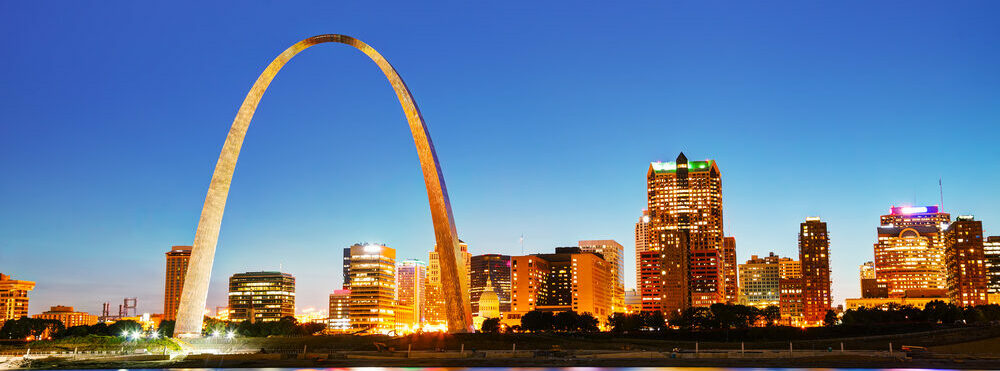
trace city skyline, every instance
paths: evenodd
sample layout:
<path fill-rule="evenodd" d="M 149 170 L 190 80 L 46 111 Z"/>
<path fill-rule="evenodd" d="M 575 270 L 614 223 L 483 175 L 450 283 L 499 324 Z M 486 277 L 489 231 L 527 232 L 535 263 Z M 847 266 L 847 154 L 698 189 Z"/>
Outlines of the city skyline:
<path fill-rule="evenodd" d="M 60 304 L 99 314 L 101 303 L 138 296 L 141 311 L 155 313 L 163 307 L 163 253 L 173 245 L 191 245 L 211 163 L 236 106 L 257 72 L 291 40 L 307 36 L 311 28 L 361 30 L 362 36 L 400 66 L 431 122 L 455 209 L 459 237 L 468 242 L 470 254 L 522 255 L 518 237 L 525 235 L 525 254 L 544 253 L 588 239 L 612 239 L 624 245 L 626 287 L 634 287 L 634 227 L 645 206 L 644 173 L 650 162 L 669 161 L 682 150 L 693 160 L 712 158 L 722 168 L 725 234 L 737 238 L 737 261 L 774 251 L 782 256 L 797 256 L 797 224 L 810 215 L 829 223 L 834 305 L 859 295 L 857 266 L 871 259 L 879 217 L 891 206 L 938 205 L 938 178 L 944 179 L 944 213 L 976 216 L 987 235 L 1000 235 L 1000 197 L 989 191 L 1000 186 L 1000 172 L 989 142 L 998 129 L 987 127 L 997 116 L 994 66 L 999 53 L 970 46 L 989 43 L 998 26 L 985 24 L 970 11 L 931 25 L 932 9 L 907 10 L 906 17 L 887 18 L 898 30 L 878 30 L 876 19 L 898 9 L 876 5 L 872 15 L 845 16 L 870 34 L 844 33 L 789 21 L 739 37 L 739 26 L 708 34 L 743 41 L 713 52 L 700 46 L 698 37 L 670 36 L 670 31 L 710 32 L 711 9 L 689 6 L 670 7 L 679 16 L 662 25 L 639 16 L 639 31 L 616 31 L 605 37 L 632 40 L 625 45 L 654 44 L 658 47 L 640 52 L 644 60 L 680 56 L 682 61 L 658 62 L 663 76 L 639 77 L 625 59 L 595 56 L 586 44 L 564 43 L 559 34 L 538 26 L 512 32 L 515 39 L 540 30 L 541 44 L 573 58 L 560 68 L 544 65 L 513 75 L 500 71 L 485 83 L 492 90 L 476 95 L 461 79 L 506 65 L 521 66 L 550 52 L 532 48 L 513 54 L 499 25 L 487 25 L 447 47 L 410 47 L 415 40 L 443 35 L 443 29 L 420 29 L 404 38 L 360 22 L 336 24 L 303 14 L 308 25 L 271 35 L 259 33 L 194 61 L 179 56 L 195 50 L 195 32 L 175 34 L 176 40 L 159 47 L 130 45 L 130 40 L 159 32 L 160 23 L 126 36 L 105 25 L 80 34 L 94 50 L 45 48 L 27 42 L 85 24 L 75 20 L 43 30 L 16 21 L 4 22 L 4 48 L 25 50 L 3 62 L 6 71 L 24 71 L 22 76 L 4 76 L 11 88 L 2 91 L 0 168 L 7 174 L 0 182 L 0 272 L 38 284 L 31 294 L 31 315 Z M 397 250 L 398 259 L 423 259 L 434 244 L 420 178 L 404 131 L 385 130 L 400 121 L 396 105 L 373 66 L 344 56 L 355 51 L 333 48 L 291 65 L 276 81 L 246 142 L 245 160 L 238 167 L 207 306 L 225 305 L 225 278 L 236 272 L 282 270 L 298 277 L 299 308 L 326 308 L 328 294 L 340 287 L 341 250 L 357 241 L 380 241 Z M 765 39 L 793 26 L 806 27 L 806 36 L 782 36 L 796 53 L 739 62 L 717 59 L 756 47 L 777 52 Z M 92 86 L 101 82 L 70 74 L 93 67 L 108 83 L 94 98 L 47 89 L 61 79 Z M 811 36 L 858 46 L 833 55 L 802 45 Z M 119 44 L 129 44 L 129 66 L 94 59 Z M 958 53 L 950 57 L 922 54 L 918 40 Z M 898 151 L 920 151 L 919 145 L 933 145 L 938 154 L 905 158 Z M 231 32 L 223 25 L 204 25 L 215 39 L 230 39 Z M 804 72 L 770 82 L 778 72 L 773 64 Z M 585 19 L 569 24 L 578 31 L 598 14 L 575 9 Z M 508 11 L 500 14 L 526 24 L 537 16 Z M 64 258 L 49 264 L 35 264 L 43 250 Z M 581 152 L 576 146 L 590 141 L 608 144 L 607 148 Z M 863 41 L 867 36 L 894 46 L 882 51 Z M 70 51 L 82 55 L 74 67 L 61 61 Z M 579 121 L 581 130 L 562 133 L 566 120 Z M 43 99 L 76 114 L 40 108 Z M 962 165 L 969 160 L 980 170 L 973 179 Z M 719 126 L 718 141 L 697 136 Z M 607 101 L 615 107 L 600 110 L 581 107 Z M 360 150 L 370 159 L 337 159 Z M 6 3 L 7 14 L 33 10 Z M 680 73 L 706 62 L 689 80 Z M 490 100 L 506 101 L 517 114 L 494 104 Z M 785 134 L 763 134 L 747 128 L 760 127 Z M 477 37 L 493 42 L 494 49 L 480 47 Z M 492 127 L 513 121 L 511 133 Z M 263 18 L 260 8 L 240 15 Z M 761 99 L 750 86 L 771 91 Z M 818 16 L 816 9 L 798 8 L 804 15 Z M 200 88 L 179 89 L 172 80 Z M 302 107 L 317 102 L 330 107 L 317 109 Z M 616 54 L 629 50 L 601 44 Z M 758 21 L 726 18 L 740 25 Z M 880 86 L 865 85 L 866 79 L 877 79 Z M 501 144 L 514 140 L 516 152 Z"/>

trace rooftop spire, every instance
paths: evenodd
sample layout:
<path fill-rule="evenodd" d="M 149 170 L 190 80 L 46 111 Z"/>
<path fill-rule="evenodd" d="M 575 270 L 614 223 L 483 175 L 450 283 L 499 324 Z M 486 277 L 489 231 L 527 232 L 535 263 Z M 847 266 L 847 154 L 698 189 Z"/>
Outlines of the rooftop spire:
<path fill-rule="evenodd" d="M 684 152 L 680 152 L 679 156 L 677 157 L 676 162 L 677 164 L 686 163 L 688 162 L 688 160 L 684 154 L 682 153 Z"/>

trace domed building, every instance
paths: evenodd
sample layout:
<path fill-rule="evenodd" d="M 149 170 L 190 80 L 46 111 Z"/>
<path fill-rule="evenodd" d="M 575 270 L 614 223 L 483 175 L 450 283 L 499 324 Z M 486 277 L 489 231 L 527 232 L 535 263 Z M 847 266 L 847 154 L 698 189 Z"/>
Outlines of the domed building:
<path fill-rule="evenodd" d="M 489 318 L 501 318 L 499 295 L 494 291 L 491 278 L 488 278 L 484 291 L 481 295 L 478 302 L 479 308 L 479 314 L 473 318 L 474 325 L 477 331 L 481 328 L 484 321 Z"/>

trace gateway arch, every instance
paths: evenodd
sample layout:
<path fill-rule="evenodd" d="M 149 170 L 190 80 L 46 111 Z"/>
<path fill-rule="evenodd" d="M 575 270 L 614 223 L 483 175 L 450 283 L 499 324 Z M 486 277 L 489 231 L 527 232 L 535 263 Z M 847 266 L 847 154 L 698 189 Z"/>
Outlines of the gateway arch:
<path fill-rule="evenodd" d="M 469 332 L 472 324 L 470 302 L 465 288 L 468 284 L 445 182 L 427 127 L 405 83 L 386 59 L 370 46 L 355 38 L 336 33 L 311 37 L 294 44 L 273 60 L 258 78 L 243 102 L 233 122 L 217 162 L 199 221 L 187 270 L 173 337 L 197 337 L 201 336 L 208 287 L 223 214 L 237 159 L 250 122 L 263 95 L 273 78 L 290 59 L 302 51 L 314 45 L 333 42 L 349 45 L 361 51 L 377 64 L 391 84 L 405 113 L 417 150 L 425 182 L 440 260 L 442 290 L 445 298 L 449 332 Z"/>

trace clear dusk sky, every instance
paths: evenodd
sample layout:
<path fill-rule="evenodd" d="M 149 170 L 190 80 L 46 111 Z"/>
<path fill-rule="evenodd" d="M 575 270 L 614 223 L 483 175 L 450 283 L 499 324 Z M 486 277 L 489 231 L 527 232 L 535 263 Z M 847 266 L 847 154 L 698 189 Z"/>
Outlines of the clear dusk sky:
<path fill-rule="evenodd" d="M 646 204 L 645 177 L 650 161 L 672 161 L 681 150 L 691 159 L 715 158 L 723 174 L 726 234 L 736 236 L 739 261 L 769 251 L 797 257 L 797 226 L 809 215 L 829 222 L 835 303 L 859 295 L 857 265 L 872 259 L 878 217 L 894 205 L 939 204 L 938 179 L 943 179 L 945 211 L 979 217 L 989 234 L 1000 234 L 1000 21 L 1000 3 L 986 1 L 770 2 L 430 2 L 72 2 L 2 1 L 0 15 L 0 272 L 38 283 L 31 295 L 31 314 L 61 303 L 98 314 L 103 302 L 138 296 L 140 312 L 161 313 L 166 250 L 191 243 L 215 162 L 239 104 L 262 69 L 285 48 L 309 36 L 333 32 L 356 36 L 384 54 L 408 83 L 429 126 L 444 171 L 459 233 L 474 253 L 520 254 L 522 233 L 525 253 L 547 252 L 583 239 L 614 239 L 626 246 L 628 287 L 634 287 L 634 225 Z M 344 45 L 319 45 L 299 55 L 279 74 L 264 97 L 244 143 L 225 213 L 208 304 L 223 307 L 228 276 L 239 271 L 280 269 L 297 276 L 298 310 L 326 307 L 327 293 L 341 285 L 341 248 L 360 241 L 381 241 L 398 250 L 398 257 L 425 259 L 434 242 L 422 177 L 410 134 L 397 100 L 377 67 L 360 53 Z"/>

